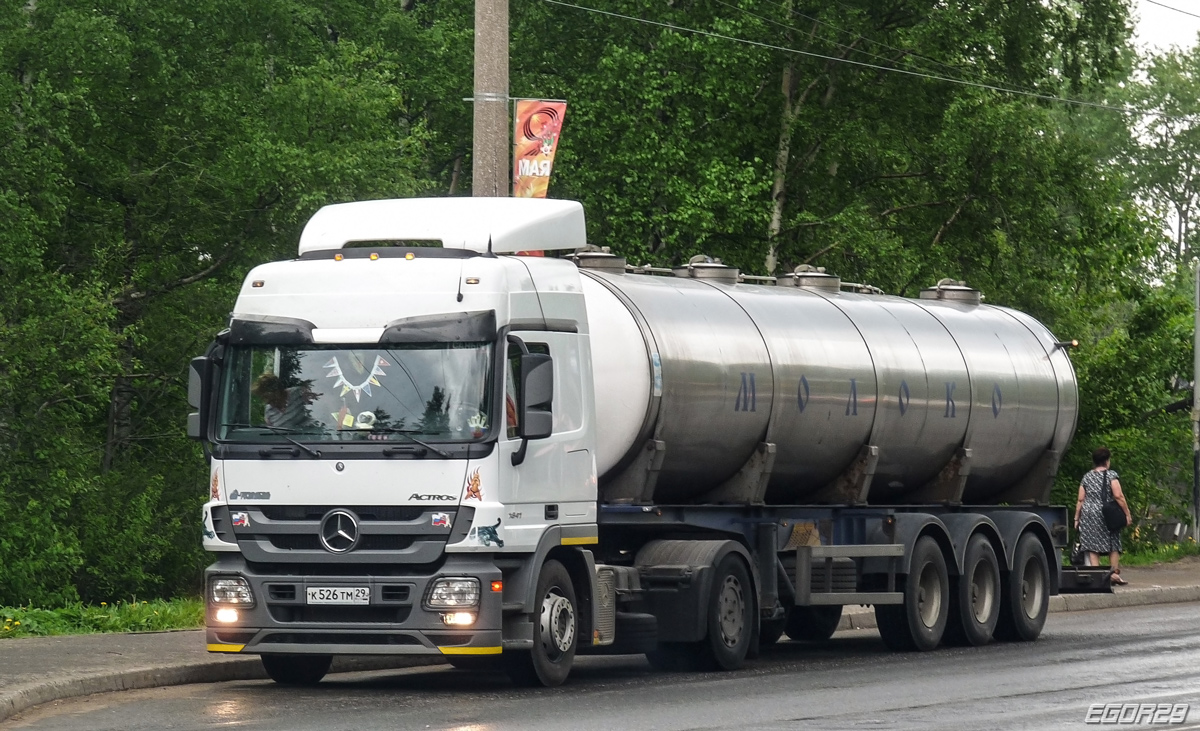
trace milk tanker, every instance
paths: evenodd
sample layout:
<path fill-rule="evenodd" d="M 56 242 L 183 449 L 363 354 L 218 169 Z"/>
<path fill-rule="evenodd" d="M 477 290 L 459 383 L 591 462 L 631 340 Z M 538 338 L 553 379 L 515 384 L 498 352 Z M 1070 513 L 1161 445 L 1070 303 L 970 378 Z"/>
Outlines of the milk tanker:
<path fill-rule="evenodd" d="M 585 246 L 583 208 L 568 201 L 475 198 L 377 201 L 328 206 L 314 215 L 301 236 L 299 258 L 250 271 L 227 328 L 192 366 L 190 432 L 210 453 L 210 501 L 204 506 L 205 546 L 218 558 L 206 572 L 208 650 L 259 654 L 277 682 L 317 683 L 336 654 L 441 654 L 456 666 L 495 667 L 523 683 L 555 685 L 565 680 L 577 653 L 646 653 L 656 667 L 735 668 L 766 642 L 829 638 L 846 604 L 874 604 L 881 636 L 893 650 L 1037 638 L 1059 583 L 1067 514 L 1047 504 L 1051 482 L 1074 430 L 1078 394 L 1066 347 L 1033 317 L 981 303 L 980 292 L 948 279 L 906 300 L 805 267 L 778 279 L 747 276 L 702 256 L 672 270 L 630 267 L 619 257 Z M 570 260 L 528 255 L 550 250 L 577 250 Z"/>

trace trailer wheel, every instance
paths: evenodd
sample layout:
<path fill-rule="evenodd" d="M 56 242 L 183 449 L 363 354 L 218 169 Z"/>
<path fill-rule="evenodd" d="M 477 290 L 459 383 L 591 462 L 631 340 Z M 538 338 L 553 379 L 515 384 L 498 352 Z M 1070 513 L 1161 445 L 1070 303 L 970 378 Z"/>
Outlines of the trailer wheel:
<path fill-rule="evenodd" d="M 964 558 L 964 570 L 951 597 L 951 607 L 945 638 L 946 644 L 981 646 L 991 641 L 1000 615 L 1001 581 L 999 565 L 993 547 L 985 536 L 977 534 L 972 537 L 967 545 Z"/>
<path fill-rule="evenodd" d="M 1000 618 L 995 635 L 1002 639 L 1020 641 L 1034 641 L 1040 634 L 1047 618 L 1049 599 L 1049 568 L 1044 547 L 1038 537 L 1027 531 L 1019 539 L 1015 550 L 1012 569 L 1002 583 L 1003 587 Z"/>
<path fill-rule="evenodd" d="M 263 654 L 260 659 L 269 677 L 277 684 L 299 686 L 310 686 L 318 684 L 327 673 L 331 665 L 332 655 L 297 655 Z"/>
<path fill-rule="evenodd" d="M 949 610 L 949 582 L 945 559 L 936 541 L 931 536 L 922 536 L 915 544 L 911 559 L 910 570 L 905 581 L 904 600 L 901 605 L 875 605 L 878 629 L 885 644 L 894 651 L 929 650 L 935 649 L 941 640 L 946 627 Z"/>
<path fill-rule="evenodd" d="M 548 560 L 542 565 L 535 594 L 540 598 L 540 609 L 536 624 L 533 650 L 503 653 L 508 676 L 518 685 L 555 687 L 562 684 L 570 672 L 576 652 L 578 625 L 578 607 L 572 581 L 564 566 L 556 560 Z"/>
<path fill-rule="evenodd" d="M 840 604 L 831 606 L 797 606 L 790 609 L 787 617 L 786 632 L 790 639 L 799 641 L 822 642 L 830 639 L 837 629 L 842 615 L 843 608 Z"/>

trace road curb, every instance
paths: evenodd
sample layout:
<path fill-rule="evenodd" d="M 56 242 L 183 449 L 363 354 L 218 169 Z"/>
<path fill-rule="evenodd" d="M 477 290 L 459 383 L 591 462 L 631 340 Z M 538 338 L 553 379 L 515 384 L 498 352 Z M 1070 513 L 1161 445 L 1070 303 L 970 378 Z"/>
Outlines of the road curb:
<path fill-rule="evenodd" d="M 1123 607 L 1200 601 L 1200 585 L 1168 587 L 1153 586 L 1134 589 L 1120 589 L 1113 593 L 1062 594 L 1049 598 L 1049 611 L 1053 613 L 1071 611 L 1097 610 Z M 873 609 L 856 607 L 851 611 L 844 612 L 837 631 L 875 629 L 877 625 Z"/>
<path fill-rule="evenodd" d="M 50 678 L 9 686 L 0 692 L 0 722 L 37 705 L 100 693 L 202 683 L 263 679 L 267 677 L 258 656 L 248 657 L 215 656 L 209 660 L 187 663 L 160 665 L 114 671 L 100 671 L 61 678 Z M 336 658 L 332 673 L 411 667 L 444 663 L 442 656 L 415 656 L 411 657 L 362 657 Z"/>

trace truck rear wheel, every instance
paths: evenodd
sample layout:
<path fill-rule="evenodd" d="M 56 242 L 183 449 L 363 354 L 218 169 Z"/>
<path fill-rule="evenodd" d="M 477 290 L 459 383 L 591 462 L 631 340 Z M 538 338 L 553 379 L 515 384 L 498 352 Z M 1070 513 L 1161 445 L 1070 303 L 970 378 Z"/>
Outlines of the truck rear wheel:
<path fill-rule="evenodd" d="M 802 641 L 821 642 L 830 639 L 839 625 L 843 609 L 841 605 L 831 606 L 797 606 L 789 609 L 786 626 L 786 634 L 793 640 Z"/>
<path fill-rule="evenodd" d="M 704 664 L 727 670 L 737 669 L 744 663 L 752 638 L 755 612 L 754 589 L 745 565 L 736 554 L 729 554 L 717 564 L 710 593 L 707 625 L 708 637 L 702 644 Z"/>
<path fill-rule="evenodd" d="M 1014 553 L 1012 570 L 1004 577 L 1000 618 L 995 635 L 1001 639 L 1020 641 L 1033 641 L 1040 635 L 1047 617 L 1049 598 L 1049 568 L 1044 546 L 1033 533 L 1025 532 L 1018 541 Z"/>
<path fill-rule="evenodd" d="M 263 654 L 260 659 L 268 675 L 274 682 L 285 685 L 309 686 L 318 684 L 328 672 L 332 661 L 332 655 L 297 655 Z"/>
<path fill-rule="evenodd" d="M 542 567 L 537 583 L 536 596 L 540 598 L 539 614 L 535 626 L 533 650 L 504 653 L 507 674 L 517 685 L 554 687 L 562 684 L 570 672 L 576 652 L 578 628 L 578 607 L 572 581 L 564 566 L 556 560 L 548 560 Z"/>
<path fill-rule="evenodd" d="M 947 644 L 980 646 L 990 642 L 1000 615 L 1001 580 L 999 566 L 994 549 L 985 536 L 977 534 L 969 540 L 965 552 L 962 575 L 957 582 L 956 590 L 951 597 L 951 608 L 945 639 Z"/>
<path fill-rule="evenodd" d="M 949 581 L 945 559 L 936 541 L 931 536 L 922 536 L 915 544 L 911 558 L 910 569 L 905 582 L 904 601 L 899 605 L 875 605 L 878 629 L 885 644 L 894 651 L 929 650 L 935 649 L 941 640 L 946 627 L 949 610 Z"/>

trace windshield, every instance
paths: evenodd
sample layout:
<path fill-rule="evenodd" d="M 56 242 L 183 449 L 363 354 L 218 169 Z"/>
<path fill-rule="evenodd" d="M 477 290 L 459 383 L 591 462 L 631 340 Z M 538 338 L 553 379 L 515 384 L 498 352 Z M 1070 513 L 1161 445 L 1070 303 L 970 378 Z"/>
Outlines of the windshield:
<path fill-rule="evenodd" d="M 356 440 L 405 441 L 408 434 L 432 441 L 468 441 L 484 438 L 490 429 L 491 343 L 439 343 L 372 348 L 261 346 L 231 348 L 225 358 L 218 438 L 227 441 L 347 441 Z"/>

